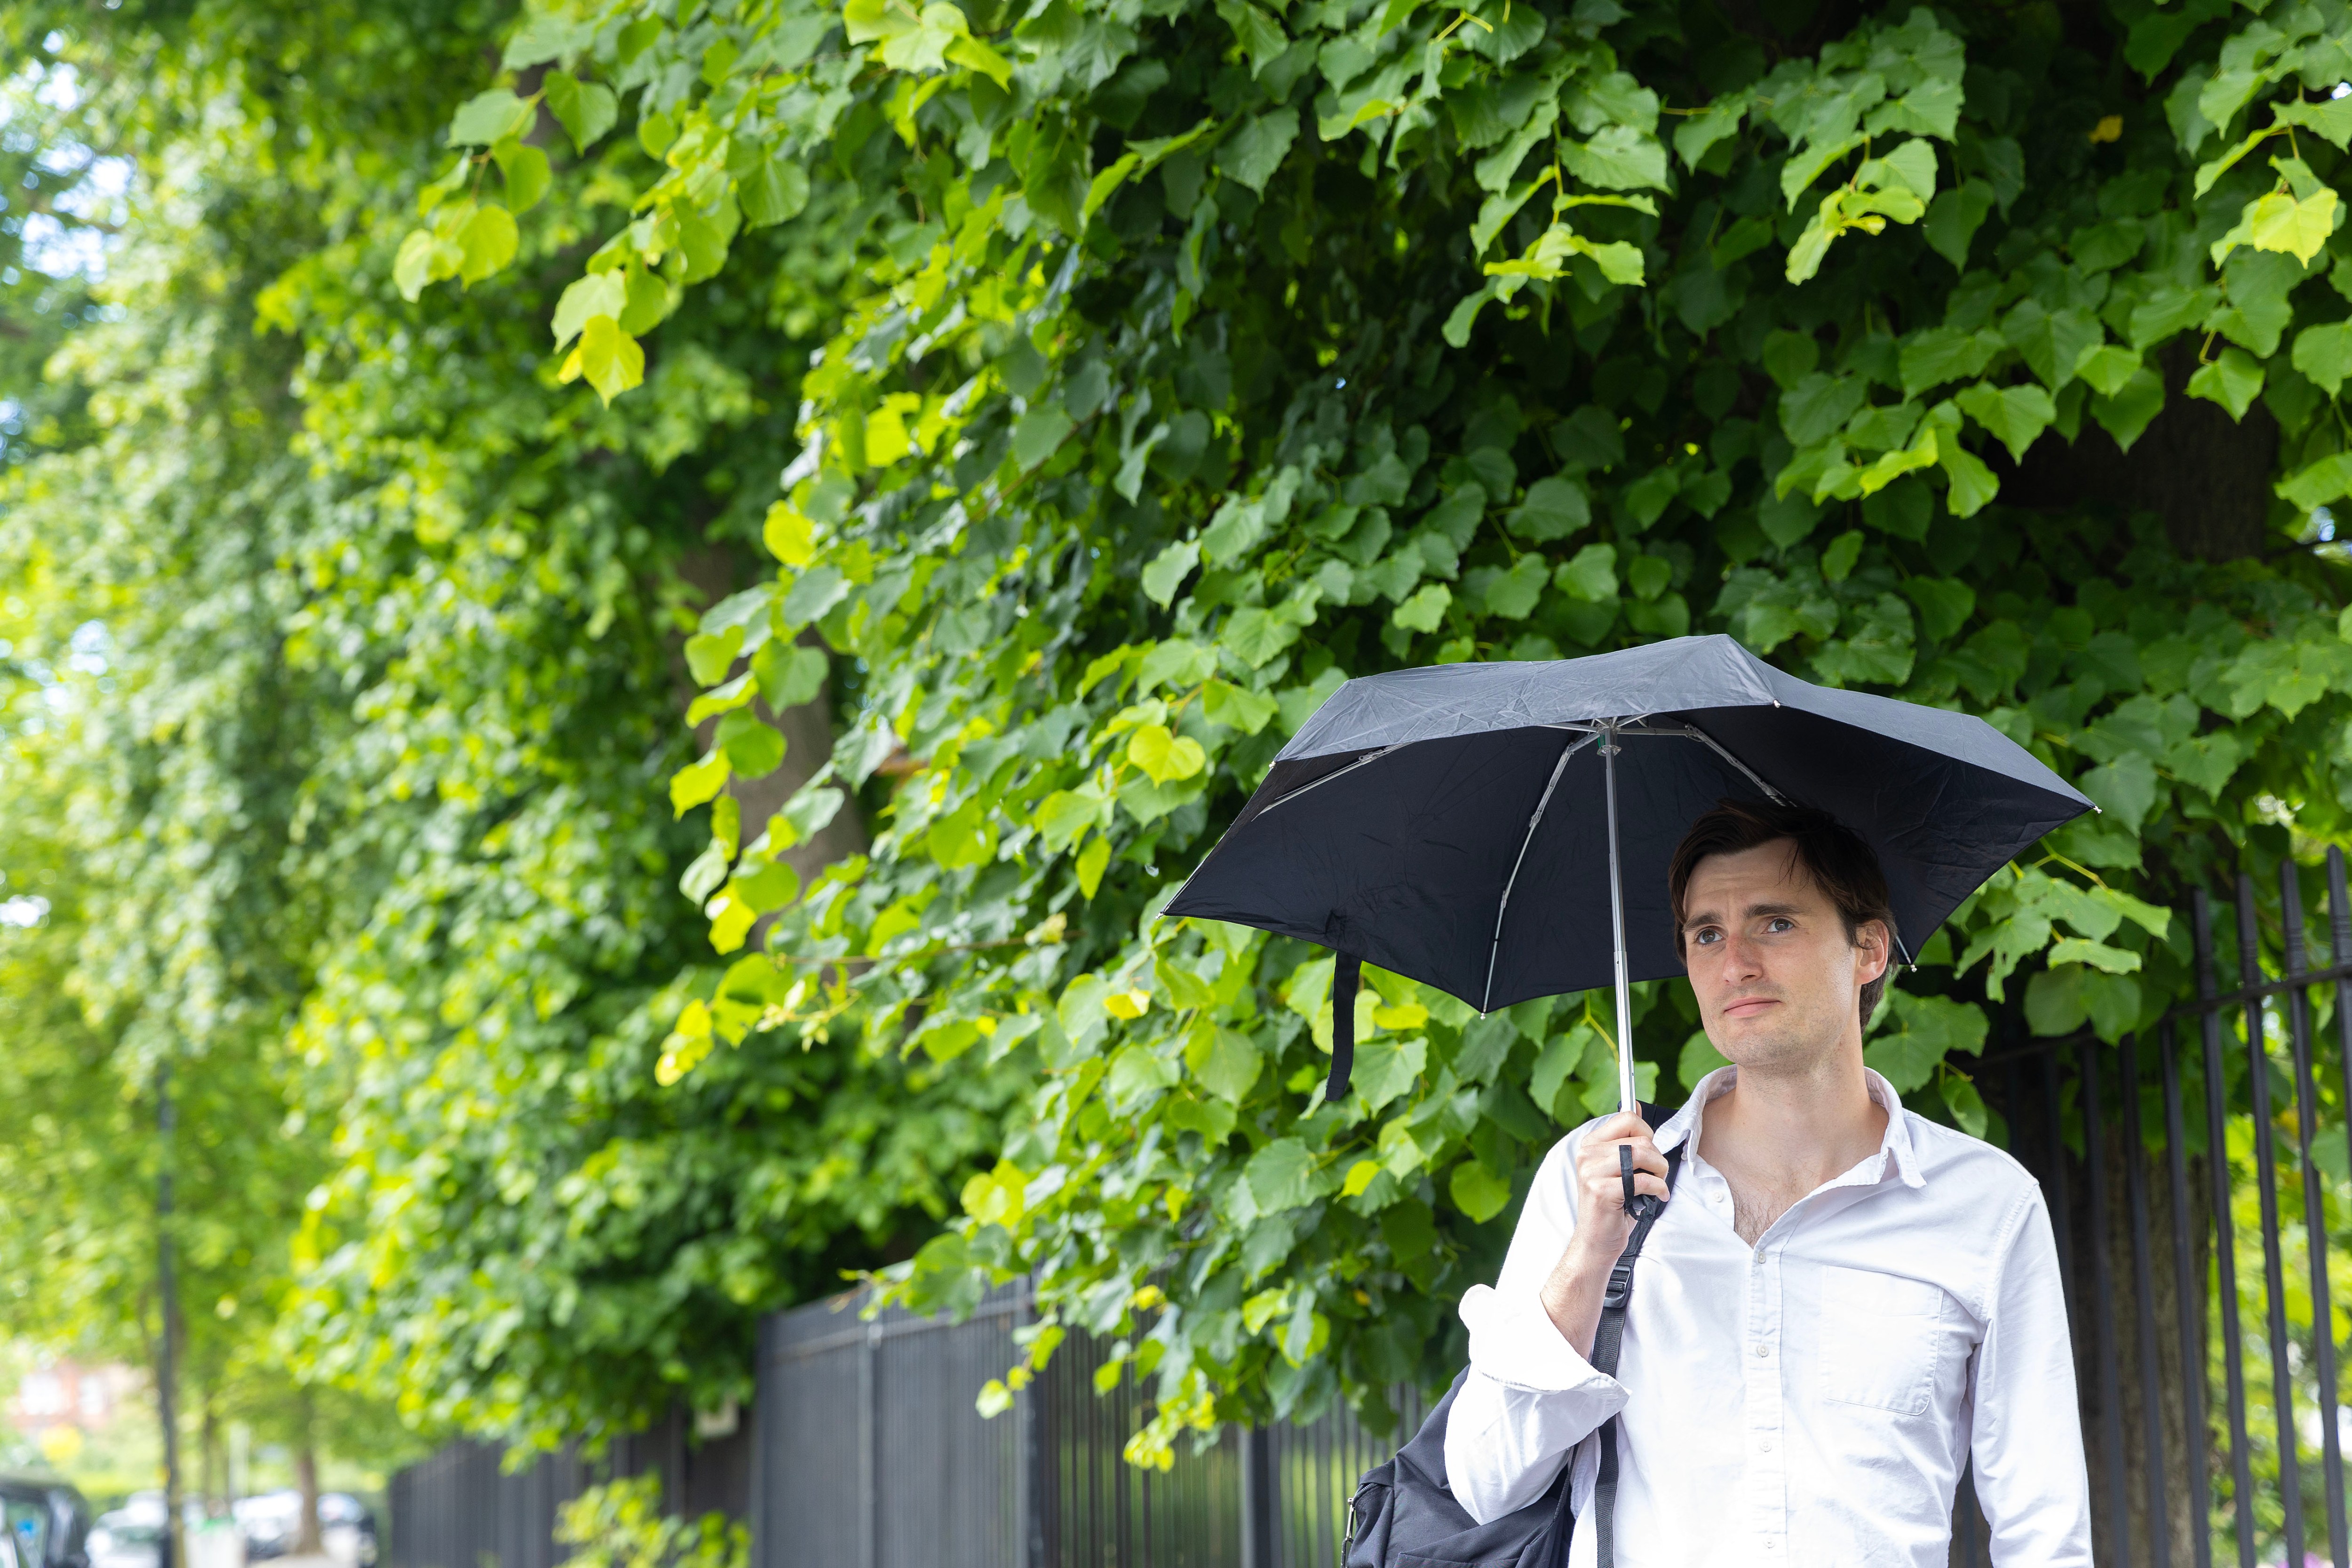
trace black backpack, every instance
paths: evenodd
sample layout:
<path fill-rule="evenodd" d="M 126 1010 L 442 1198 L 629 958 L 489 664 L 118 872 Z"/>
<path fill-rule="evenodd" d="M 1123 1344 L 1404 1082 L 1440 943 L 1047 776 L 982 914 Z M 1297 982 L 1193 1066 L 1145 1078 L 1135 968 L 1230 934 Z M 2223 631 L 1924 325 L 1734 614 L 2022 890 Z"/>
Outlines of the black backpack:
<path fill-rule="evenodd" d="M 1482 1525 L 1475 1522 L 1449 1490 L 1444 1458 L 1445 1432 L 1452 1405 L 1468 1374 L 1465 1367 L 1412 1438 L 1391 1459 L 1363 1475 L 1351 1503 L 1341 1568 L 1564 1568 L 1574 1524 L 1570 1504 L 1573 1454 L 1537 1500 Z M 1616 1372 L 1635 1260 L 1664 1205 L 1654 1197 L 1633 1199 L 1636 1224 L 1612 1274 L 1590 1363 L 1611 1376 Z M 1617 1477 L 1617 1423 L 1614 1417 L 1601 1428 L 1601 1461 L 1594 1500 L 1599 1568 L 1613 1568 L 1613 1510 Z M 1668 1155 L 1667 1188 L 1674 1189 L 1684 1151 L 1679 1146 Z M 1654 1128 L 1664 1113 L 1645 1104 L 1642 1115 Z M 1622 1155 L 1629 1190 L 1632 1182 L 1630 1151 Z"/>

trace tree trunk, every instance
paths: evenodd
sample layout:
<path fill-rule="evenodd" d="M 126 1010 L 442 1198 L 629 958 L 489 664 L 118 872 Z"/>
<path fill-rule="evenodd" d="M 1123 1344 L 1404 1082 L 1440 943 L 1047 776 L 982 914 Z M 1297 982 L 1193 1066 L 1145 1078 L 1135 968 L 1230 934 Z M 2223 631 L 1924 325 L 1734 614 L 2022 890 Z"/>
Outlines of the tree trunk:
<path fill-rule="evenodd" d="M 2280 429 L 2269 409 L 2257 400 L 2238 421 L 2218 404 L 2186 395 L 2187 381 L 2199 366 L 2194 344 L 2184 339 L 2160 355 L 2156 366 L 2165 379 L 2165 406 L 2126 452 L 2085 412 L 2077 438 L 2070 445 L 2053 434 L 2032 447 L 2023 464 L 2012 470 L 1999 452 L 1991 459 L 2002 480 L 2002 500 L 2034 509 L 2107 505 L 2160 515 L 2174 550 L 2195 559 L 2223 561 L 2258 554 L 2264 549 Z"/>
<path fill-rule="evenodd" d="M 218 1519 L 227 1510 L 225 1496 L 224 1458 L 219 1420 L 213 1396 L 208 1392 L 204 1401 L 200 1436 L 201 1468 L 200 1487 L 206 1519 Z"/>
<path fill-rule="evenodd" d="M 319 1514 L 319 1486 L 314 1417 L 311 1403 L 306 1394 L 300 1403 L 300 1426 L 295 1459 L 296 1480 L 299 1497 L 299 1510 L 295 1553 L 299 1556 L 319 1556 L 324 1550 Z"/>
<path fill-rule="evenodd" d="M 786 755 L 779 769 L 757 780 L 732 779 L 726 789 L 741 805 L 741 841 L 748 845 L 763 831 L 775 813 L 831 758 L 834 740 L 830 679 L 811 700 L 778 714 L 761 699 L 753 700 L 758 715 L 779 729 L 786 739 Z M 866 851 L 869 840 L 853 797 L 825 828 L 780 856 L 806 882 L 829 865 Z M 678 563 L 678 574 L 712 605 L 748 585 L 768 568 L 732 550 L 712 549 L 688 552 Z M 682 709 L 700 693 L 685 667 L 682 652 L 675 662 Z M 707 750 L 719 721 L 710 718 L 696 728 L 698 742 Z M 798 641 L 821 649 L 824 645 L 813 627 L 803 630 Z M 749 662 L 738 661 L 737 673 Z"/>

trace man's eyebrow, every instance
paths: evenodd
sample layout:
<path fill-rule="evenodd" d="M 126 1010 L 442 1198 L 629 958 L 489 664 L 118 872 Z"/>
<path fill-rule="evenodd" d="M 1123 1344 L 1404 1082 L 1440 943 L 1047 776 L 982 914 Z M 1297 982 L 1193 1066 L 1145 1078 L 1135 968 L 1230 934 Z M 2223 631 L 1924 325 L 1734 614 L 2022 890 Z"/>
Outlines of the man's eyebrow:
<path fill-rule="evenodd" d="M 1759 902 L 1747 906 L 1744 912 L 1745 918 L 1752 919 L 1764 917 L 1802 914 L 1803 910 L 1801 906 L 1786 902 Z M 1722 917 L 1711 910 L 1702 910 L 1686 914 L 1682 929 L 1688 930 L 1704 924 L 1720 923 Z"/>

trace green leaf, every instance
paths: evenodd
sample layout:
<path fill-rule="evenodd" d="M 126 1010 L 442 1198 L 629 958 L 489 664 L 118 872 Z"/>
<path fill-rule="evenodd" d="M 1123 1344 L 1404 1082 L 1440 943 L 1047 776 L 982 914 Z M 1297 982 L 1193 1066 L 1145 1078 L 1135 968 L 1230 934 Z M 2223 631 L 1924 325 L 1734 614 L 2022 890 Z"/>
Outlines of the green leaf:
<path fill-rule="evenodd" d="M 1379 1110 L 1412 1088 L 1426 1066 L 1426 1040 L 1418 1035 L 1402 1039 L 1384 1035 L 1359 1043 L 1350 1085 L 1368 1110 Z"/>
<path fill-rule="evenodd" d="M 2298 198 L 2288 193 L 2273 193 L 2251 205 L 2242 219 L 2248 242 L 2257 249 L 2291 254 L 2307 267 L 2327 243 L 2338 219 L 2338 198 L 2333 188 L 2324 188 L 2308 198 Z"/>
<path fill-rule="evenodd" d="M 2314 101 L 2286 100 L 2273 105 L 2276 123 L 2300 126 L 2313 131 L 2341 151 L 2352 142 L 2352 96 Z"/>
<path fill-rule="evenodd" d="M 1744 90 L 1716 100 L 1703 113 L 1685 119 L 1675 133 L 1675 151 L 1693 171 L 1715 145 L 1737 133 L 1747 110 L 1750 95 Z"/>
<path fill-rule="evenodd" d="M 1789 211 L 1794 212 L 1800 198 L 1828 168 L 1864 143 L 1868 138 L 1857 133 L 1818 147 L 1810 147 L 1791 153 L 1782 167 L 1780 184 Z"/>
<path fill-rule="evenodd" d="M 2071 308 L 2053 312 L 2045 310 L 2037 300 L 2021 300 L 2001 322 L 2004 339 L 2018 349 L 2035 376 L 2054 395 L 2073 377 L 2079 363 L 2100 346 L 2104 337 L 2098 321 L 2087 310 Z"/>
<path fill-rule="evenodd" d="M 2141 968 L 2142 959 L 2139 953 L 2081 938 L 2069 937 L 2059 940 L 2050 950 L 2050 962 L 2053 965 L 2074 963 L 2084 963 L 2111 973 L 2134 973 Z"/>
<path fill-rule="evenodd" d="M 1929 205 L 1922 228 L 1930 247 L 1959 270 L 1965 271 L 1971 240 L 1996 202 L 1992 186 L 1981 180 L 1973 178 L 1938 194 Z"/>
<path fill-rule="evenodd" d="M 689 808 L 710 800 L 724 787 L 730 775 L 729 764 L 724 753 L 715 749 L 698 762 L 680 770 L 671 777 L 669 788 L 675 816 L 681 818 Z"/>
<path fill-rule="evenodd" d="M 2338 453 L 2307 465 L 2276 484 L 2275 493 L 2306 511 L 2352 494 L 2352 453 Z"/>
<path fill-rule="evenodd" d="M 2021 461 L 2027 449 L 2057 416 L 2051 395 L 2042 388 L 2026 384 L 1999 389 L 1986 383 L 1979 383 L 1958 395 L 1954 400 L 1959 409 L 2000 441 L 2010 453 L 2012 461 Z"/>
<path fill-rule="evenodd" d="M 1067 437 L 1074 426 L 1069 415 L 1056 403 L 1033 408 L 1013 425 L 1012 447 L 1014 463 L 1024 471 L 1034 468 L 1050 458 Z"/>
<path fill-rule="evenodd" d="M 1531 553 L 1521 556 L 1507 572 L 1485 567 L 1472 574 L 1469 581 L 1478 585 L 1487 613 L 1507 619 L 1524 619 L 1534 608 L 1550 574 L 1550 565 L 1541 555 Z"/>
<path fill-rule="evenodd" d="M 509 137 L 520 137 L 530 129 L 535 111 L 535 101 L 520 99 L 512 91 L 502 88 L 488 89 L 469 100 L 453 115 L 446 138 L 448 144 L 487 146 Z"/>
<path fill-rule="evenodd" d="M 514 214 L 528 211 L 542 198 L 551 182 L 550 166 L 544 151 L 509 138 L 493 146 L 492 154 L 499 165 L 506 188 L 507 205 Z"/>
<path fill-rule="evenodd" d="M 1945 1072 L 1938 1079 L 1939 1092 L 1958 1126 L 1971 1137 L 1984 1140 L 1990 1130 L 1990 1113 L 1980 1094 L 1970 1080 L 1958 1073 Z"/>
<path fill-rule="evenodd" d="M 1249 1036 L 1238 1030 L 1221 1026 L 1196 1033 L 1185 1049 L 1185 1066 L 1208 1091 L 1230 1104 L 1239 1105 L 1260 1077 L 1264 1058 Z"/>
<path fill-rule="evenodd" d="M 717 750 L 724 753 L 733 773 L 747 780 L 763 776 L 782 764 L 787 745 L 782 734 L 759 719 L 753 711 L 740 709 L 724 716 L 717 728 L 714 743 Z"/>
<path fill-rule="evenodd" d="M 1198 742 L 1187 737 L 1174 737 L 1164 724 L 1148 724 L 1136 729 L 1127 749 L 1128 759 L 1144 771 L 1158 784 L 1191 777 L 1202 772 L 1207 763 L 1204 750 Z"/>
<path fill-rule="evenodd" d="M 830 666 L 824 649 L 772 637 L 763 644 L 753 658 L 752 668 L 761 693 L 772 709 L 779 713 L 814 700 L 822 689 Z"/>
<path fill-rule="evenodd" d="M 1903 391 L 1906 398 L 1942 384 L 1977 376 L 2007 344 L 2000 334 L 1988 331 L 1966 331 L 1951 327 L 1937 327 L 1911 333 L 1903 340 L 1898 361 Z"/>
<path fill-rule="evenodd" d="M 789 220 L 805 211 L 811 193 L 807 171 L 801 163 L 772 155 L 763 155 L 738 176 L 736 189 L 747 226 L 761 227 Z"/>
<path fill-rule="evenodd" d="M 1279 709 L 1273 697 L 1242 689 L 1221 680 L 1211 680 L 1203 687 L 1203 715 L 1209 722 L 1254 735 L 1260 732 Z"/>
<path fill-rule="evenodd" d="M 2160 785 L 2152 762 L 2144 756 L 2129 755 L 2094 769 L 2075 781 L 2076 787 L 2127 831 L 2137 833 L 2156 799 Z"/>
<path fill-rule="evenodd" d="M 1251 1157 L 1243 1174 L 1260 1214 L 1273 1214 L 1315 1203 L 1321 1195 L 1323 1189 L 1317 1163 L 1299 1140 L 1285 1137 L 1268 1142 Z"/>
<path fill-rule="evenodd" d="M 1833 377 L 1818 372 L 1805 376 L 1781 395 L 1779 409 L 1780 425 L 1791 442 L 1801 447 L 1821 441 L 1840 428 L 1863 406 L 1868 396 L 1868 384 L 1858 376 Z"/>
<path fill-rule="evenodd" d="M 2115 395 L 2094 396 L 2089 405 L 2094 420 L 2114 438 L 2121 449 L 2127 452 L 2164 405 L 2165 395 L 2162 380 L 2153 370 L 2144 367 L 2135 372 Z"/>
<path fill-rule="evenodd" d="M 1109 839 L 1098 836 L 1091 840 L 1080 853 L 1075 866 L 1076 876 L 1082 895 L 1091 900 L 1096 895 L 1108 863 L 1110 849 Z"/>
<path fill-rule="evenodd" d="M 1956 438 L 1938 440 L 1938 461 L 1948 479 L 1947 504 L 1953 516 L 1967 519 L 1980 510 L 1998 492 L 1999 483 L 1986 464 L 1963 447 Z"/>
<path fill-rule="evenodd" d="M 1253 77 L 1262 74 L 1266 66 L 1281 56 L 1289 46 L 1289 40 L 1280 25 L 1268 13 L 1246 0 L 1217 0 L 1216 11 L 1231 29 L 1249 60 Z"/>
<path fill-rule="evenodd" d="M 1653 136 L 1631 125 L 1611 123 L 1582 143 L 1563 137 L 1559 143 L 1560 156 L 1570 174 L 1586 184 L 1611 190 L 1668 187 L 1665 148 Z"/>
<path fill-rule="evenodd" d="M 642 384 L 646 355 L 635 338 L 622 332 L 612 317 L 599 315 L 589 318 L 583 325 L 579 344 L 574 353 L 580 372 L 607 405 L 621 393 Z"/>
<path fill-rule="evenodd" d="M 1295 141 L 1300 126 L 1297 110 L 1278 108 L 1248 119 L 1224 140 L 1215 155 L 1218 171 L 1261 196 Z"/>
<path fill-rule="evenodd" d="M 2077 359 L 2074 374 L 2101 395 L 2112 396 L 2130 384 L 2142 367 L 2142 358 L 2138 353 L 2118 345 L 2103 343 L 2091 349 Z"/>
<path fill-rule="evenodd" d="M 2352 374 L 2352 321 L 2306 328 L 2296 336 L 2292 353 L 2293 367 L 2333 398 L 2346 379 Z M 2352 100 L 2338 100 L 2352 108 Z"/>
<path fill-rule="evenodd" d="M 1885 1006 L 1876 1021 L 1878 1028 L 1865 1048 L 1865 1064 L 1886 1079 L 1899 1093 L 1908 1093 L 1927 1084 L 1950 1052 L 1980 1053 L 1989 1030 L 1984 1014 L 1973 1005 L 1944 997 L 1916 996 L 1891 987 L 1885 994 Z"/>
<path fill-rule="evenodd" d="M 1455 1166 L 1449 1179 L 1449 1194 L 1457 1208 L 1475 1222 L 1482 1224 L 1502 1213 L 1511 1199 L 1511 1184 L 1507 1177 L 1495 1173 L 1479 1162 L 1468 1161 Z"/>
<path fill-rule="evenodd" d="M 2263 386 L 2264 372 L 2261 363 L 2239 347 L 2225 347 L 2214 361 L 2202 364 L 2189 377 L 2187 394 L 2219 404 L 2229 411 L 2233 420 L 2242 419 Z"/>
<path fill-rule="evenodd" d="M 1824 578 L 1832 583 L 1842 582 L 1850 574 L 1859 557 L 1864 540 L 1859 530 L 1843 533 L 1823 551 L 1822 558 L 1822 572 Z"/>
<path fill-rule="evenodd" d="M 1396 626 L 1426 634 L 1436 630 L 1453 599 L 1451 590 L 1442 584 L 1428 584 L 1422 587 L 1393 611 L 1391 618 Z"/>
<path fill-rule="evenodd" d="M 551 69 L 543 76 L 541 85 L 547 105 L 562 127 L 581 156 L 612 129 L 617 119 L 617 100 L 611 89 L 599 83 L 583 83 L 568 72 Z"/>
<path fill-rule="evenodd" d="M 994 860 L 999 838 L 993 820 L 978 800 L 970 800 L 931 823 L 926 837 L 926 847 L 932 859 L 943 868 L 951 869 L 985 865 Z"/>
<path fill-rule="evenodd" d="M 1591 604 L 1614 600 L 1618 588 L 1615 546 L 1604 543 L 1593 543 L 1581 548 L 1575 556 L 1560 564 L 1554 575 L 1555 585 L 1570 597 Z"/>
<path fill-rule="evenodd" d="M 1583 487 L 1572 479 L 1557 475 L 1539 479 L 1528 487 L 1525 500 L 1507 515 L 1505 525 L 1515 534 L 1536 542 L 1546 542 L 1570 536 L 1590 523 L 1590 507 Z"/>
<path fill-rule="evenodd" d="M 1171 604 L 1178 588 L 1199 563 L 1200 548 L 1195 541 L 1181 541 L 1164 547 L 1142 571 L 1140 582 L 1147 597 L 1165 608 Z"/>
<path fill-rule="evenodd" d="M 779 860 L 761 863 L 749 862 L 739 868 L 731 884 L 736 896 L 756 914 L 765 914 L 789 906 L 800 896 L 801 879 L 793 867 Z"/>
<path fill-rule="evenodd" d="M 485 204 L 477 207 L 459 230 L 457 239 L 462 257 L 458 273 L 462 282 L 468 285 L 491 276 L 513 259 L 519 242 L 519 231 L 511 213 L 498 204 Z"/>
<path fill-rule="evenodd" d="M 1927 637 L 1937 641 L 1948 640 L 1967 621 L 1976 606 L 1976 592 L 1966 584 L 1953 579 L 1916 576 L 1905 579 L 1902 590 L 1919 610 L 1922 628 Z"/>

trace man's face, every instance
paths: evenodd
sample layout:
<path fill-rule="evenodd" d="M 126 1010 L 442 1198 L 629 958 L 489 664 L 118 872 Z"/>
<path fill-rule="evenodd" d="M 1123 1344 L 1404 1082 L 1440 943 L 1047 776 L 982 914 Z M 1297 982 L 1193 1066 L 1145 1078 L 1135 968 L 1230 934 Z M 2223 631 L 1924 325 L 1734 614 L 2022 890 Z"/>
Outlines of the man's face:
<path fill-rule="evenodd" d="M 1740 1067 L 1760 1068 L 1802 1064 L 1834 1047 L 1849 1029 L 1859 1035 L 1858 990 L 1885 969 L 1887 938 L 1882 924 L 1866 921 L 1851 940 L 1838 910 L 1793 855 L 1790 842 L 1779 839 L 1744 851 L 1709 856 L 1696 866 L 1686 887 L 1683 936 L 1685 960 L 1708 1038 L 1726 1058 Z"/>

